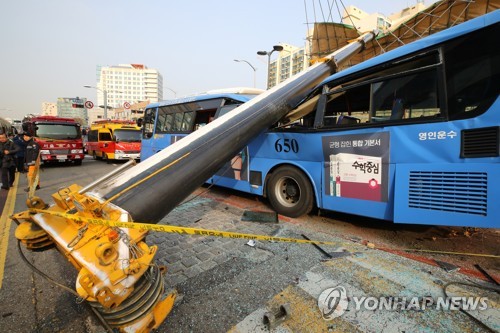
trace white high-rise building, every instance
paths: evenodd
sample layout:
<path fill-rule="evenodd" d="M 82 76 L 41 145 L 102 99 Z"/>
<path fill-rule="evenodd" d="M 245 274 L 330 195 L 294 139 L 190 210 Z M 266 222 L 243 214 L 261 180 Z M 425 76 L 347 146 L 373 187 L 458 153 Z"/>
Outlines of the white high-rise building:
<path fill-rule="evenodd" d="M 97 103 L 96 108 L 104 108 L 104 90 L 107 94 L 108 118 L 113 115 L 112 109 L 123 107 L 124 103 L 133 104 L 143 101 L 157 102 L 163 99 L 163 79 L 158 70 L 149 68 L 142 64 L 119 64 L 121 65 L 107 67 L 101 66 L 97 66 Z"/>

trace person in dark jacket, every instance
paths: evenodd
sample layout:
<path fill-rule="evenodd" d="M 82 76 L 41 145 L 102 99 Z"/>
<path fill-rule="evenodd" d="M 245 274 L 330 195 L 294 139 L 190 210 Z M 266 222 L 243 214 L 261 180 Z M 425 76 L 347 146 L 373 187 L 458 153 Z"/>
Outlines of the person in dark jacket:
<path fill-rule="evenodd" d="M 24 173 L 25 171 L 25 158 L 24 153 L 25 155 L 26 146 L 25 142 L 23 138 L 23 133 L 17 133 L 19 134 L 14 137 L 13 142 L 20 148 L 19 150 L 16 154 L 16 167 L 18 172 L 20 173 Z"/>
<path fill-rule="evenodd" d="M 2 184 L 1 189 L 7 190 L 14 185 L 15 177 L 15 173 L 16 167 L 15 158 L 15 154 L 19 151 L 19 147 L 12 142 L 12 141 L 8 139 L 5 133 L 0 133 L 0 148 L 1 164 Z"/>
<path fill-rule="evenodd" d="M 34 138 L 29 135 L 28 132 L 24 132 L 23 139 L 25 145 L 24 158 L 25 163 L 28 169 L 28 173 L 27 176 L 28 180 L 28 184 L 32 184 L 35 180 L 33 178 L 35 177 L 37 170 L 36 163 L 39 158 L 40 147 L 38 143 L 36 142 Z M 36 185 L 36 189 L 40 189 L 40 184 L 39 179 Z M 29 188 L 25 190 L 29 192 Z"/>

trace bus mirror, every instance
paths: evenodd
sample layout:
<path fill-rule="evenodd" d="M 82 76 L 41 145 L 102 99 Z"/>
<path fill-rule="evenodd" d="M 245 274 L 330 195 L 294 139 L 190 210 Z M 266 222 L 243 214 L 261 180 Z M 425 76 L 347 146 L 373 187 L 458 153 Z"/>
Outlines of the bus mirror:
<path fill-rule="evenodd" d="M 143 118 L 138 118 L 136 122 L 137 124 L 137 126 L 142 127 L 143 122 Z"/>

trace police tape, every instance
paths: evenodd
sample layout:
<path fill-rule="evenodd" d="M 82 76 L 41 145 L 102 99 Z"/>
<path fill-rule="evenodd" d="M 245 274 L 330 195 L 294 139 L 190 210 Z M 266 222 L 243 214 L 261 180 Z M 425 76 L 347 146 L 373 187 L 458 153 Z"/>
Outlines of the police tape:
<path fill-rule="evenodd" d="M 90 218 L 82 216 L 49 210 L 34 209 L 30 209 L 31 212 L 47 214 L 73 220 L 77 222 L 103 226 L 134 229 L 141 231 L 150 231 L 188 235 L 209 236 L 237 239 L 243 239 L 267 241 L 310 244 L 339 246 L 339 242 L 332 242 L 311 240 L 290 238 L 251 234 L 214 230 L 166 225 L 132 222 L 124 222 L 95 218 Z"/>

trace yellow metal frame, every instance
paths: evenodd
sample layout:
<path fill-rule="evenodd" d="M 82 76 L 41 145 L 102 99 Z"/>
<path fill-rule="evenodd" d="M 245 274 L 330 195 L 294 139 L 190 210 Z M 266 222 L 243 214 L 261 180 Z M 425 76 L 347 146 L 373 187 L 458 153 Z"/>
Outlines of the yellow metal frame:
<path fill-rule="evenodd" d="M 79 193 L 80 186 L 74 184 L 51 195 L 56 205 L 49 207 L 38 197 L 30 197 L 27 202 L 29 209 L 44 209 L 49 211 L 74 215 L 74 220 L 46 213 L 34 213 L 29 210 L 13 215 L 13 219 L 21 223 L 16 230 L 16 237 L 30 249 L 38 249 L 54 243 L 57 248 L 79 272 L 76 282 L 76 290 L 82 299 L 92 302 L 98 302 L 104 309 L 111 310 L 120 306 L 134 291 L 134 286 L 153 264 L 157 246 L 149 246 L 143 241 L 148 231 L 112 227 L 87 223 L 83 218 L 104 218 L 115 221 L 131 222 L 130 214 L 109 203 L 102 203 L 90 196 Z M 135 321 L 117 327 L 123 332 L 147 332 L 158 327 L 172 309 L 177 293 L 172 292 L 147 310 Z M 161 286 L 163 293 L 163 282 Z"/>

